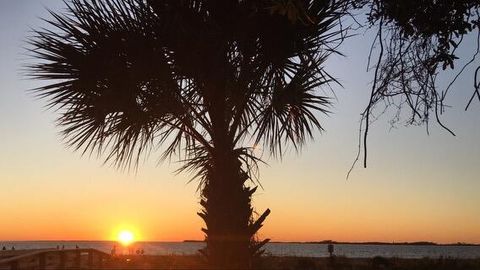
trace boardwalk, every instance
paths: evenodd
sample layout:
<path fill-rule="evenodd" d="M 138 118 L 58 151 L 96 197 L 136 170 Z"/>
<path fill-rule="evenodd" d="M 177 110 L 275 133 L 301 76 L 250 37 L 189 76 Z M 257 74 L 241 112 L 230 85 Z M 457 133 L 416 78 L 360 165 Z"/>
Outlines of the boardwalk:
<path fill-rule="evenodd" d="M 55 249 L 38 249 L 36 250 L 10 250 L 0 251 L 0 270 L 20 270 L 27 269 L 31 270 L 39 269 L 95 269 L 102 268 L 105 262 L 111 258 L 109 254 L 93 249 L 67 249 L 63 250 Z"/>
<path fill-rule="evenodd" d="M 138 269 L 161 270 L 207 270 L 208 268 L 203 258 L 199 256 L 180 256 L 174 255 L 156 256 L 144 255 L 146 256 L 130 255 L 125 255 L 113 256 L 95 249 L 67 249 L 63 250 L 55 249 L 37 249 L 33 250 L 0 250 L 0 270 L 38 270 L 69 269 L 105 269 L 109 270 L 118 269 Z"/>

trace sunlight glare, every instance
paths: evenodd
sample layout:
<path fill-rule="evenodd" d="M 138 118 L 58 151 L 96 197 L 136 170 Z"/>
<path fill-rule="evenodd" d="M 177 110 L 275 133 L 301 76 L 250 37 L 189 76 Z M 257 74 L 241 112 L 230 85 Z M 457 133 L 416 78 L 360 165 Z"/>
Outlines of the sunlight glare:
<path fill-rule="evenodd" d="M 132 232 L 130 231 L 124 230 L 119 233 L 118 238 L 119 242 L 126 246 L 128 245 L 134 241 L 134 236 Z"/>

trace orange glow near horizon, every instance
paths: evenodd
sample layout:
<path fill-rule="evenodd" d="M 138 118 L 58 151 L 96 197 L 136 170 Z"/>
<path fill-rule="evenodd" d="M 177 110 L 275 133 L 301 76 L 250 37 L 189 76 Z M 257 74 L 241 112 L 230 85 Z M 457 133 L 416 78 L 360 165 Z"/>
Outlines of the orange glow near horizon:
<path fill-rule="evenodd" d="M 379 241 L 383 242 L 428 241 L 443 243 L 467 242 L 480 244 L 480 217 L 477 206 L 478 198 L 475 188 L 460 186 L 466 196 L 461 198 L 451 195 L 452 186 L 435 183 L 439 194 L 426 192 L 432 184 L 425 180 L 416 184 L 415 189 L 411 189 L 398 179 L 388 180 L 383 176 L 362 175 L 346 184 L 336 180 L 334 176 L 325 173 L 324 180 L 318 183 L 313 171 L 304 173 L 304 185 L 298 188 L 293 185 L 293 169 L 282 171 L 282 181 L 274 181 L 281 176 L 268 172 L 264 174 L 263 183 L 266 191 L 259 191 L 253 202 L 258 213 L 269 207 L 272 211 L 259 233 L 259 238 L 270 238 L 274 241 L 315 241 L 330 240 L 350 242 Z M 3 182 L 6 191 L 0 198 L 0 212 L 5 217 L 0 224 L 0 241 L 17 240 L 99 240 L 118 241 L 120 232 L 127 231 L 132 233 L 136 242 L 149 241 L 167 241 L 204 240 L 204 235 L 200 229 L 204 226 L 203 221 L 195 214 L 200 210 L 194 184 L 184 185 L 186 177 L 174 180 L 169 172 L 157 168 L 142 171 L 136 178 L 123 175 L 118 171 L 108 175 L 99 168 L 87 168 L 81 171 L 75 171 L 68 174 L 74 176 L 63 182 L 51 175 L 35 180 L 23 181 L 19 178 Z M 280 170 L 284 165 L 279 165 L 273 169 Z M 284 198 L 303 198 L 290 200 Z"/>

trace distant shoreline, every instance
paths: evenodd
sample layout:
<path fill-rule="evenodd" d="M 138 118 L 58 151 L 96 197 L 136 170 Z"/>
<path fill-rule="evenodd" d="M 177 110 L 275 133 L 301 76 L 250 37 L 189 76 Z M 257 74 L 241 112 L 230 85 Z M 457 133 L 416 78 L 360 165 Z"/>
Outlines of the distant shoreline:
<path fill-rule="evenodd" d="M 470 243 L 461 243 L 463 242 L 455 243 L 449 243 L 443 244 L 432 242 L 425 241 L 409 242 L 391 242 L 393 243 L 385 242 L 343 242 L 328 240 L 323 240 L 321 241 L 271 241 L 268 243 L 274 243 L 297 244 L 333 244 L 364 245 L 398 245 L 421 246 L 480 246 L 480 244 Z M 205 242 L 202 240 L 185 240 L 182 242 Z"/>
<path fill-rule="evenodd" d="M 397 245 L 420 246 L 480 246 L 480 243 L 465 243 L 461 242 L 455 243 L 438 243 L 426 241 L 406 242 L 378 242 L 374 241 L 366 242 L 345 242 L 329 240 L 323 240 L 321 241 L 271 241 L 268 243 L 293 244 L 318 244 L 359 245 Z M 80 242 L 112 242 L 114 243 L 118 241 L 114 240 L 0 240 L 0 243 L 15 242 Z M 185 239 L 187 240 L 167 241 L 169 240 L 155 241 L 147 241 L 149 240 L 135 241 L 138 243 L 144 242 L 173 243 L 201 243 L 205 241 L 201 240 L 197 240 Z"/>

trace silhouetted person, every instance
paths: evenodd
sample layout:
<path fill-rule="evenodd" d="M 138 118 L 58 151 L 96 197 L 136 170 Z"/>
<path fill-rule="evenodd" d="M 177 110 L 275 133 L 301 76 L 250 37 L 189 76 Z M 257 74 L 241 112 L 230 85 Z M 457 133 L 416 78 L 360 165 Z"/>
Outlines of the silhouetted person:
<path fill-rule="evenodd" d="M 6 248 L 4 245 L 2 249 L 3 250 L 4 250 L 5 252 Z"/>
<path fill-rule="evenodd" d="M 64 244 L 63 246 L 62 244 L 62 250 L 66 249 L 65 248 Z"/>
<path fill-rule="evenodd" d="M 16 247 L 12 246 L 11 250 L 15 250 L 15 248 Z"/>
<path fill-rule="evenodd" d="M 79 247 L 80 246 L 76 245 L 76 249 L 79 249 Z"/>
<path fill-rule="evenodd" d="M 60 248 L 60 246 L 58 244 L 56 248 L 58 251 Z"/>
<path fill-rule="evenodd" d="M 334 246 L 333 244 L 332 244 L 328 244 L 328 247 L 327 248 L 331 258 L 332 256 L 333 258 Z"/>
<path fill-rule="evenodd" d="M 113 245 L 113 247 L 111 251 L 111 255 L 114 256 L 116 255 L 116 245 Z"/>

